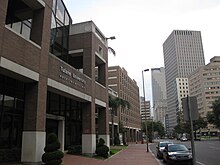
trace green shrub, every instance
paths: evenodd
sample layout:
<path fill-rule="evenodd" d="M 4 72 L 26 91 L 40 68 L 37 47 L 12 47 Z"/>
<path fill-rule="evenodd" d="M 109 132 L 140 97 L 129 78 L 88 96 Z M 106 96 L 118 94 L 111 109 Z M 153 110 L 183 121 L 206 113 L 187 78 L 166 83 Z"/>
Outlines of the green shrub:
<path fill-rule="evenodd" d="M 106 158 L 108 158 L 109 151 L 109 147 L 105 145 L 104 146 L 105 142 L 101 137 L 99 140 L 99 143 L 97 144 L 95 153 L 99 156 Z"/>
<path fill-rule="evenodd" d="M 96 154 L 99 156 L 106 158 L 108 158 L 109 147 L 108 147 L 105 145 L 101 146 L 100 145 L 97 149 L 96 147 Z"/>
<path fill-rule="evenodd" d="M 120 145 L 120 141 L 119 136 L 115 136 L 114 140 L 114 144 L 118 146 Z"/>
<path fill-rule="evenodd" d="M 104 139 L 100 138 L 98 143 L 97 146 L 97 147 L 102 146 L 105 144 L 105 143 Z"/>
<path fill-rule="evenodd" d="M 42 161 L 47 165 L 60 165 L 62 162 L 62 158 L 64 157 L 64 153 L 63 152 L 58 150 L 60 148 L 60 144 L 56 135 L 57 134 L 52 133 L 50 134 L 49 134 L 47 139 L 47 143 L 44 149 L 45 153 L 42 156 Z"/>
<path fill-rule="evenodd" d="M 68 152 L 66 153 L 71 154 L 81 154 L 82 152 L 82 146 L 80 145 L 74 145 L 76 146 L 72 146 L 68 147 Z"/>
<path fill-rule="evenodd" d="M 21 159 L 21 150 L 18 148 L 14 148 L 10 149 L 0 149 L 0 163 L 3 162 L 17 161 Z"/>

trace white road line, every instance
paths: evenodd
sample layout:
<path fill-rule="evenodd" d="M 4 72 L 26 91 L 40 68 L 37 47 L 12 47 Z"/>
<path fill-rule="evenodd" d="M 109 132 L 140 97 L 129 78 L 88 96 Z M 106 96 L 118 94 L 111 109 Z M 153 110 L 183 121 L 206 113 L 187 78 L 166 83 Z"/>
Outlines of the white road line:
<path fill-rule="evenodd" d="M 201 165 L 205 165 L 205 164 L 198 161 L 195 162 Z"/>
<path fill-rule="evenodd" d="M 216 147 L 210 147 L 208 148 L 215 149 L 220 149 L 220 148 Z"/>

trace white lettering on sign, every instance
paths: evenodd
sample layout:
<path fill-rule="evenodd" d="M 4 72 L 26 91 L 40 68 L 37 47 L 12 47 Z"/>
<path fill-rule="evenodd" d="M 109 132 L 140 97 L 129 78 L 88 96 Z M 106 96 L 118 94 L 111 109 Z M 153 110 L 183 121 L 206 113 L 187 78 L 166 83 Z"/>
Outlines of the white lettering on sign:
<path fill-rule="evenodd" d="M 60 67 L 61 72 L 62 72 L 71 77 L 72 75 L 72 73 L 65 68 L 61 66 Z"/>
<path fill-rule="evenodd" d="M 59 75 L 60 78 L 66 81 L 67 81 L 72 84 L 78 87 L 85 89 L 85 87 L 86 81 L 79 77 L 75 74 L 70 71 L 62 66 L 60 66 L 60 70 L 62 73 L 66 74 L 64 75 Z M 76 82 L 76 81 L 80 82 L 80 84 Z M 82 83 L 84 85 L 79 85 Z M 75 81 L 73 80 L 74 78 L 75 80 Z M 68 75 L 66 76 L 65 75 L 66 75 Z"/>

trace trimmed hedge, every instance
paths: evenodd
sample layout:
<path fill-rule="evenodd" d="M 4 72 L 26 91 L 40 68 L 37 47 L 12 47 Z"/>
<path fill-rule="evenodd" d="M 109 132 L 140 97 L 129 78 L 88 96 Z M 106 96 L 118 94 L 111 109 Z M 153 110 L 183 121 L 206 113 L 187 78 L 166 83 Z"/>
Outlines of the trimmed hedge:
<path fill-rule="evenodd" d="M 66 153 L 71 154 L 82 154 L 82 146 L 80 145 L 76 145 L 68 147 L 68 152 Z"/>
<path fill-rule="evenodd" d="M 60 142 L 59 142 L 57 137 L 56 134 L 52 133 L 50 134 L 49 134 L 47 139 L 47 143 L 44 149 L 45 153 L 42 156 L 42 161 L 47 165 L 60 165 L 62 162 L 62 158 L 64 157 L 64 153 L 62 151 L 58 150 L 60 147 Z"/>
<path fill-rule="evenodd" d="M 109 154 L 109 147 L 105 145 L 104 146 L 105 142 L 104 139 L 100 138 L 99 141 L 99 143 L 97 144 L 95 153 L 99 156 L 106 158 L 108 158 Z"/>

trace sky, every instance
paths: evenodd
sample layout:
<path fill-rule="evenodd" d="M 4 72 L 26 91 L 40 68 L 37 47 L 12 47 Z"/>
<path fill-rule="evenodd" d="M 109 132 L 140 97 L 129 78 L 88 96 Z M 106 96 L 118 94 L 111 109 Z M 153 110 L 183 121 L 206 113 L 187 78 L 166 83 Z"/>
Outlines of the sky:
<path fill-rule="evenodd" d="M 105 36 L 106 37 L 115 36 L 116 40 L 109 40 L 108 45 L 116 51 L 116 56 L 109 54 L 109 66 L 118 65 L 126 70 L 130 78 L 134 79 L 139 87 L 140 96 L 143 96 L 143 91 L 142 70 L 154 68 L 164 67 L 163 50 L 162 46 L 164 42 L 173 30 L 192 30 L 201 31 L 204 52 L 205 60 L 205 64 L 208 64 L 211 58 L 215 56 L 220 56 L 220 0 L 79 0 L 63 0 L 73 21 L 73 24 L 92 20 Z M 151 71 L 147 72 L 144 72 L 145 95 L 147 100 L 152 100 L 151 77 Z"/>

